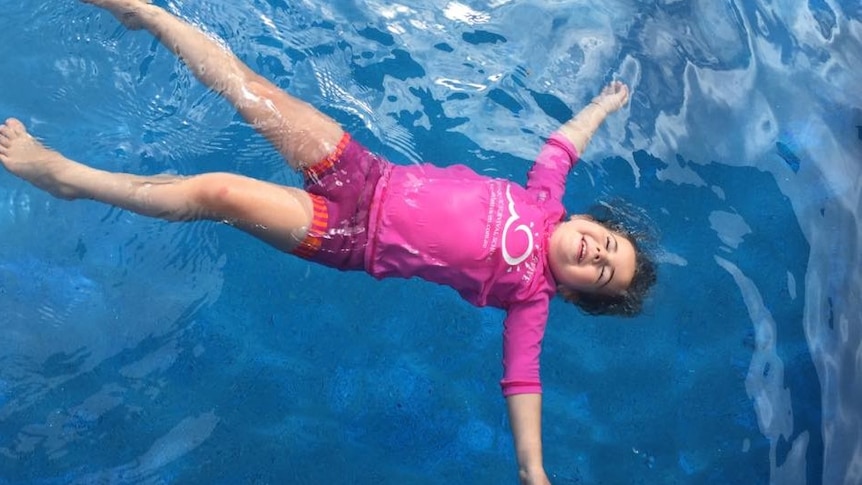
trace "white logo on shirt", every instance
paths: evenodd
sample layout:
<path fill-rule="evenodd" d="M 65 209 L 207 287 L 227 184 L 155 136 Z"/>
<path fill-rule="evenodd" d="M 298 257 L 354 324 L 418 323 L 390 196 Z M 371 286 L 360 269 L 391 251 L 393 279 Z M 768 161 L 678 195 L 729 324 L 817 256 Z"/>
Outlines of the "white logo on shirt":
<path fill-rule="evenodd" d="M 531 251 L 533 244 L 533 236 L 528 226 L 523 223 L 514 228 L 515 232 L 520 231 L 524 232 L 528 238 L 528 243 L 523 254 L 513 258 L 508 251 L 506 240 L 510 227 L 519 220 L 519 216 L 515 211 L 515 204 L 510 193 L 510 186 L 506 186 L 506 196 L 509 202 L 508 207 L 510 216 L 507 220 L 505 224 L 502 236 L 502 251 L 504 259 L 509 266 L 516 266 L 525 261 L 528 257 Z"/>

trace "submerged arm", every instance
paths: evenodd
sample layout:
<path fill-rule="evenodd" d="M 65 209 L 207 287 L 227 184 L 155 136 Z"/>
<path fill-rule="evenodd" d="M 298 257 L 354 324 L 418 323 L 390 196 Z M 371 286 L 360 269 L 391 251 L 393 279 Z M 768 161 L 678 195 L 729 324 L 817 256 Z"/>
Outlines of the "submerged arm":
<path fill-rule="evenodd" d="M 540 393 L 510 395 L 506 398 L 519 468 L 519 477 L 522 485 L 546 485 L 550 484 L 543 467 L 542 455 L 541 418 L 542 397 Z"/>
<path fill-rule="evenodd" d="M 603 89 L 590 103 L 570 120 L 559 128 L 558 132 L 570 140 L 577 150 L 579 154 L 583 153 L 592 136 L 608 115 L 616 111 L 628 101 L 628 87 L 620 81 L 614 81 Z"/>

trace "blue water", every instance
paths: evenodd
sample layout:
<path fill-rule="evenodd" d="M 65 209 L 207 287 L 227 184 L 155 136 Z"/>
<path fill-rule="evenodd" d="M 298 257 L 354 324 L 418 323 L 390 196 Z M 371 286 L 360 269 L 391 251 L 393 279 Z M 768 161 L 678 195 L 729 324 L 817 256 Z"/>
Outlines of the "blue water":
<path fill-rule="evenodd" d="M 632 103 L 603 126 L 569 181 L 566 205 L 582 211 L 596 200 L 626 199 L 644 209 L 656 226 L 660 281 L 643 316 L 633 321 L 586 317 L 561 302 L 554 302 L 543 352 L 545 466 L 554 484 L 862 484 L 862 372 L 860 237 L 862 158 L 862 5 L 856 0 L 465 1 L 339 2 L 170 1 L 172 11 L 218 35 L 257 71 L 336 118 L 363 142 L 397 162 L 465 163 L 482 173 L 522 180 L 545 136 L 611 78 L 623 79 L 633 87 Z M 59 202 L 2 172 L 0 176 L 0 484 L 133 483 L 516 483 L 516 469 L 504 403 L 499 393 L 501 313 L 464 304 L 453 291 L 419 281 L 374 281 L 363 274 L 343 274 L 287 257 L 226 226 L 205 223 L 165 224 L 87 201 Z M 125 32 L 112 17 L 75 2 L 0 0 L 0 116 L 19 116 L 45 143 L 95 167 L 139 173 L 233 171 L 288 185 L 300 183 L 269 146 L 146 33 Z"/>

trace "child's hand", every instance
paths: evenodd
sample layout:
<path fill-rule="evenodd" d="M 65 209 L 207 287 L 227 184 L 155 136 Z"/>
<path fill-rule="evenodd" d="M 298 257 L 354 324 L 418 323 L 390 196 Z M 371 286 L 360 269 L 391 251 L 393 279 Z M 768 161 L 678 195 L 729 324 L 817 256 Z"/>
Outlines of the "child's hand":
<path fill-rule="evenodd" d="M 527 475 L 522 475 L 520 478 L 521 485 L 550 485 L 550 482 L 547 476 L 543 470 Z"/>
<path fill-rule="evenodd" d="M 614 81 L 604 88 L 601 93 L 592 100 L 590 104 L 596 104 L 608 113 L 614 112 L 626 104 L 628 100 L 629 92 L 628 87 L 620 81 Z"/>
<path fill-rule="evenodd" d="M 608 85 L 583 109 L 570 120 L 560 127 L 558 132 L 567 138 L 574 146 L 579 154 L 583 153 L 591 137 L 609 114 L 618 110 L 628 101 L 629 91 L 628 87 L 621 81 L 614 81 Z"/>

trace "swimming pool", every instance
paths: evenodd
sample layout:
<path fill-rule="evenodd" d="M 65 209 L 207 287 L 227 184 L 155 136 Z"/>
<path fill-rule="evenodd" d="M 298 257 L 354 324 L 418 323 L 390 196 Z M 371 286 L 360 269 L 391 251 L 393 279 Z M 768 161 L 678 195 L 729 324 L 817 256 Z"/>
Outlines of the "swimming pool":
<path fill-rule="evenodd" d="M 556 301 L 543 352 L 545 465 L 553 483 L 855 483 L 862 482 L 860 426 L 860 201 L 862 98 L 857 88 L 862 60 L 862 6 L 850 1 L 636 1 L 348 2 L 271 2 L 172 2 L 171 9 L 222 37 L 246 62 L 277 84 L 323 108 L 367 144 L 397 162 L 466 163 L 480 172 L 522 180 L 545 135 L 612 77 L 623 79 L 635 88 L 630 106 L 602 129 L 569 181 L 566 203 L 575 212 L 600 199 L 622 198 L 644 207 L 659 232 L 660 283 L 644 316 L 634 321 L 585 317 Z M 172 225 L 86 202 L 62 203 L 36 191 L 3 172 L 0 183 L 0 483 L 515 483 L 515 466 L 503 399 L 499 395 L 501 313 L 471 307 L 447 289 L 416 281 L 374 281 L 360 274 L 344 275 L 280 255 L 242 234 L 215 224 Z M 147 34 L 126 32 L 110 17 L 80 4 L 0 0 L 3 72 L 0 82 L 0 116 L 18 116 L 49 145 L 94 166 L 142 173 L 234 171 L 281 183 L 299 183 L 274 152 L 222 101 L 204 89 Z"/>

